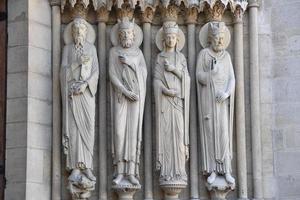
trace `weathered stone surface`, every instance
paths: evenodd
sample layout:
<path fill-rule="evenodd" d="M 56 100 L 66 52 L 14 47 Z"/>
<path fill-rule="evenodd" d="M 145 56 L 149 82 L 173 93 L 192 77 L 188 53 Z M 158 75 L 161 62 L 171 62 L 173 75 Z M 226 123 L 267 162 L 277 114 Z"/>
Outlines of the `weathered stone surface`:
<path fill-rule="evenodd" d="M 51 179 L 52 117 L 52 91 L 51 12 L 51 8 L 48 0 L 8 0 L 8 61 L 7 104 L 6 149 L 6 175 L 7 181 L 6 200 L 34 199 L 51 200 Z M 300 67 L 300 43 L 299 0 L 280 1 L 268 0 L 262 0 L 258 9 L 260 100 L 261 111 L 260 116 L 261 124 L 263 193 L 266 200 L 298 200 L 300 196 L 299 190 L 300 184 L 299 160 L 300 134 L 299 120 L 300 116 L 299 85 Z M 252 183 L 253 173 L 251 153 L 257 151 L 251 147 L 250 84 L 249 49 L 251 45 L 248 41 L 250 36 L 249 29 L 248 10 L 244 18 L 244 37 L 245 101 L 248 193 L 249 199 L 253 197 L 253 187 Z M 104 133 L 96 128 L 96 135 L 107 134 L 107 165 L 108 199 L 114 200 L 118 197 L 111 192 L 112 169 L 110 138 L 112 126 L 109 122 L 111 118 L 109 92 L 107 98 L 107 131 Z M 155 65 L 155 59 L 160 50 L 156 49 L 154 38 L 161 25 L 161 18 L 154 9 L 154 21 L 151 25 L 150 40 L 151 44 L 150 63 L 149 69 Z M 163 199 L 163 194 L 159 187 L 159 177 L 158 173 L 153 173 L 153 199 Z M 204 184 L 205 180 L 199 176 L 199 198 L 204 199 L 210 199 Z M 200 12 L 195 28 L 196 39 L 201 27 L 205 22 L 206 15 Z M 232 14 L 226 11 L 222 19 L 233 33 Z M 94 161 L 96 175 L 100 170 L 98 156 L 98 138 L 93 151 L 96 157 Z M 178 16 L 178 23 L 188 39 L 187 25 L 182 16 Z M 181 192 L 180 199 L 190 199 L 190 186 Z M 115 22 L 113 18 L 106 26 L 106 38 L 110 36 L 112 26 Z M 233 174 L 236 174 L 238 160 L 236 160 L 236 150 L 234 146 Z M 135 194 L 135 199 L 144 199 L 144 191 L 141 190 Z M 140 183 L 144 183 L 143 171 L 145 167 L 140 164 Z M 186 44 L 181 52 L 188 58 L 188 50 L 190 44 Z M 231 56 L 234 56 L 234 44 L 232 41 L 228 49 Z M 92 194 L 91 200 L 98 199 L 98 187 Z M 236 191 L 228 195 L 228 199 L 236 199 L 238 194 Z M 67 191 L 62 189 L 62 199 L 68 199 Z M 111 44 L 107 38 L 106 45 L 106 51 L 110 50 Z M 66 174 L 62 174 L 63 178 L 62 185 L 65 189 Z M 152 119 L 153 111 L 145 114 L 148 119 Z M 198 53 L 201 49 L 198 40 L 195 45 Z M 153 137 L 152 146 L 155 147 L 155 137 Z M 153 147 L 153 156 L 157 150 Z M 141 162 L 145 161 L 142 155 Z M 202 158 L 198 157 L 199 164 Z M 237 181 L 237 190 L 240 185 Z M 102 120 L 97 118 L 97 122 Z"/>

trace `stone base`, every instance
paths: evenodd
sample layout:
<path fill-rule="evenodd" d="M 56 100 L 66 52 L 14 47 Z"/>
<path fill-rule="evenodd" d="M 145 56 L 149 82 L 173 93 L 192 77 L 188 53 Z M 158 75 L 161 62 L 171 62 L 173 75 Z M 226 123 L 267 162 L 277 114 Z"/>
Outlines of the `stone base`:
<path fill-rule="evenodd" d="M 132 185 L 129 181 L 125 180 L 123 180 L 121 184 L 112 186 L 112 189 L 118 194 L 119 200 L 133 200 L 133 197 L 137 191 L 141 189 L 141 186 L 139 185 Z"/>
<path fill-rule="evenodd" d="M 95 186 L 96 182 L 89 179 L 82 173 L 81 173 L 71 178 L 69 176 L 69 179 L 68 188 L 72 196 L 72 199 L 75 200 L 89 200 L 87 199 L 91 196 L 91 192 L 95 189 Z"/>
<path fill-rule="evenodd" d="M 160 186 L 161 188 L 164 192 L 164 200 L 179 200 L 179 194 L 181 193 L 182 189 L 186 188 L 187 185 L 185 184 L 163 184 L 163 185 L 161 184 Z"/>
<path fill-rule="evenodd" d="M 225 179 L 223 176 L 217 176 L 214 182 L 211 184 L 206 183 L 206 186 L 209 192 L 210 192 L 211 198 L 213 200 L 225 200 L 227 195 L 229 192 L 234 190 L 235 188 L 235 184 L 229 184 Z"/>

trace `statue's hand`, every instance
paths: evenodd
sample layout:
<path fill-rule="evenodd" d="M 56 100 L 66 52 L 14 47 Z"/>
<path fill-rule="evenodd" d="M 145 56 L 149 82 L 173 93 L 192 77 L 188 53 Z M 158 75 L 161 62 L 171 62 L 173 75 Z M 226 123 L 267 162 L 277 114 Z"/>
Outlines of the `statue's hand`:
<path fill-rule="evenodd" d="M 173 72 L 176 68 L 174 66 L 170 65 L 168 61 L 166 59 L 164 65 L 165 66 L 165 70 L 169 72 Z"/>
<path fill-rule="evenodd" d="M 87 87 L 88 83 L 87 85 L 87 82 L 79 82 L 81 83 L 77 84 L 75 89 L 74 92 L 75 95 L 79 95 L 83 93 Z"/>
<path fill-rule="evenodd" d="M 132 92 L 128 90 L 124 91 L 123 93 L 129 100 L 134 101 L 138 101 L 139 98 L 138 95 L 133 92 Z"/>
<path fill-rule="evenodd" d="M 119 59 L 122 64 L 125 64 L 130 65 L 130 59 L 129 61 L 128 57 L 121 55 L 119 55 Z"/>
<path fill-rule="evenodd" d="M 177 91 L 174 89 L 166 89 L 164 92 L 165 95 L 172 97 L 174 97 L 178 95 L 178 91 Z"/>
<path fill-rule="evenodd" d="M 222 103 L 223 101 L 229 97 L 229 94 L 225 92 L 218 92 L 216 96 L 216 99 L 218 103 Z"/>

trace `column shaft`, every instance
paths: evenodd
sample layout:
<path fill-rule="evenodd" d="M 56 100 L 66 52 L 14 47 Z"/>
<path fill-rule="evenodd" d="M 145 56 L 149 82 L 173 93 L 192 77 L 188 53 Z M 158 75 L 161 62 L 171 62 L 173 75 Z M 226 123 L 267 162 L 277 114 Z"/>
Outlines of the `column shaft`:
<path fill-rule="evenodd" d="M 198 161 L 197 157 L 198 153 L 197 148 L 197 110 L 196 97 L 195 74 L 196 51 L 195 30 L 195 24 L 193 23 L 189 23 L 188 26 L 188 65 L 189 73 L 191 78 L 190 109 L 190 116 L 189 120 L 190 122 L 190 157 L 190 199 L 199 199 L 198 184 Z"/>
<path fill-rule="evenodd" d="M 99 76 L 99 83 L 98 88 L 99 88 L 98 92 L 99 98 L 99 200 L 107 200 L 107 143 L 107 123 L 106 125 L 107 117 L 106 119 L 107 111 L 107 106 L 106 102 L 107 94 L 107 78 L 106 80 L 107 75 L 106 64 L 107 64 L 106 59 L 106 22 L 98 22 L 98 42 Z"/>
<path fill-rule="evenodd" d="M 53 121 L 53 125 L 52 148 L 52 200 L 61 200 L 61 141 L 62 143 L 61 136 L 61 119 L 62 121 L 61 112 L 61 105 L 60 82 L 60 75 L 61 49 L 61 17 L 60 6 L 55 4 L 52 8 L 52 56 L 53 88 L 53 118 L 52 116 Z"/>
<path fill-rule="evenodd" d="M 251 112 L 251 125 L 252 147 L 253 176 L 254 198 L 257 199 L 263 199 L 262 184 L 262 165 L 261 142 L 260 117 L 260 98 L 259 71 L 258 48 L 258 27 L 257 18 L 258 6 L 256 1 L 251 1 L 249 5 L 249 32 L 250 54 L 250 78 Z"/>
<path fill-rule="evenodd" d="M 242 19 L 238 19 L 234 24 L 234 61 L 236 81 L 236 90 L 235 97 L 236 101 L 235 106 L 235 117 L 236 133 L 237 155 L 237 163 L 238 189 L 239 187 L 238 195 L 239 199 L 247 199 L 247 170 L 246 163 L 247 165 L 246 154 L 246 147 L 245 124 L 245 100 L 244 95 L 245 97 L 244 88 L 244 67 L 243 44 L 243 23 Z"/>
<path fill-rule="evenodd" d="M 152 161 L 153 163 L 152 154 L 152 119 L 151 115 L 152 111 L 152 103 L 151 99 L 152 95 L 152 83 L 151 78 L 152 74 L 151 65 L 151 23 L 147 22 L 143 23 L 143 32 L 144 36 L 143 43 L 143 51 L 147 67 L 148 74 L 147 79 L 147 85 L 146 89 L 147 89 L 145 105 L 145 109 L 144 122 L 144 135 L 144 168 L 145 178 L 144 176 L 145 182 L 145 189 L 144 193 L 145 197 L 145 200 L 149 200 L 153 199 L 152 176 Z"/>

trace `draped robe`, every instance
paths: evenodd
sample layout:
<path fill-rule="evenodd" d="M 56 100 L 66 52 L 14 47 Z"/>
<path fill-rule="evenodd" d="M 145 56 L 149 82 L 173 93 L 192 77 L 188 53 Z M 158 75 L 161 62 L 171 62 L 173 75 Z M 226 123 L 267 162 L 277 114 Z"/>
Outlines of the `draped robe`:
<path fill-rule="evenodd" d="M 196 71 L 197 84 L 198 104 L 199 114 L 202 157 L 202 169 L 205 174 L 209 174 L 213 171 L 222 174 L 227 173 L 231 173 L 232 145 L 233 120 L 234 98 L 235 79 L 231 59 L 229 54 L 226 50 L 218 54 L 214 53 L 211 49 L 207 48 L 201 51 L 198 56 Z M 216 96 L 218 92 L 228 92 L 229 97 L 219 104 L 216 100 Z"/>
<path fill-rule="evenodd" d="M 83 169 L 87 168 L 92 169 L 93 167 L 92 163 L 94 140 L 95 112 L 95 94 L 97 90 L 98 78 L 98 60 L 95 46 L 85 41 L 81 51 L 75 51 L 75 44 L 70 44 L 65 46 L 63 51 L 61 73 L 60 72 L 63 112 L 63 141 L 64 152 L 66 155 L 66 165 L 67 169 Z M 76 81 L 87 81 L 87 87 L 83 93 L 78 95 L 70 95 L 71 90 L 70 87 Z M 81 60 L 82 55 L 88 55 L 92 61 L 87 65 L 82 65 Z M 86 79 L 82 80 L 83 74 L 88 75 Z"/>
<path fill-rule="evenodd" d="M 188 73 L 186 60 L 183 54 L 176 52 L 169 53 L 163 52 L 158 55 L 154 75 L 154 86 L 156 110 L 157 157 L 157 168 L 160 169 L 160 184 L 177 182 L 180 183 L 187 183 L 187 176 L 185 168 L 185 164 L 189 154 L 188 150 L 189 140 L 189 109 L 190 87 L 190 78 Z M 164 64 L 166 59 L 169 63 L 169 64 L 176 67 L 182 75 L 181 79 L 171 72 L 166 72 Z M 178 93 L 177 97 L 172 97 L 168 96 L 163 93 L 163 88 L 170 89 L 175 89 Z"/>
<path fill-rule="evenodd" d="M 112 146 L 113 162 L 116 167 L 122 166 L 122 169 L 116 169 L 119 173 L 138 176 L 139 164 L 139 160 L 141 151 L 142 131 L 142 127 L 144 107 L 146 92 L 146 86 L 147 70 L 144 57 L 141 51 L 138 47 L 134 47 L 127 49 L 126 49 L 119 46 L 111 48 L 109 56 L 109 75 L 112 88 L 111 87 L 112 124 L 113 129 L 112 132 Z M 130 100 L 121 92 L 123 87 L 132 92 L 138 95 L 138 101 L 132 101 Z M 126 57 L 131 63 L 124 64 L 120 62 L 119 56 Z"/>

